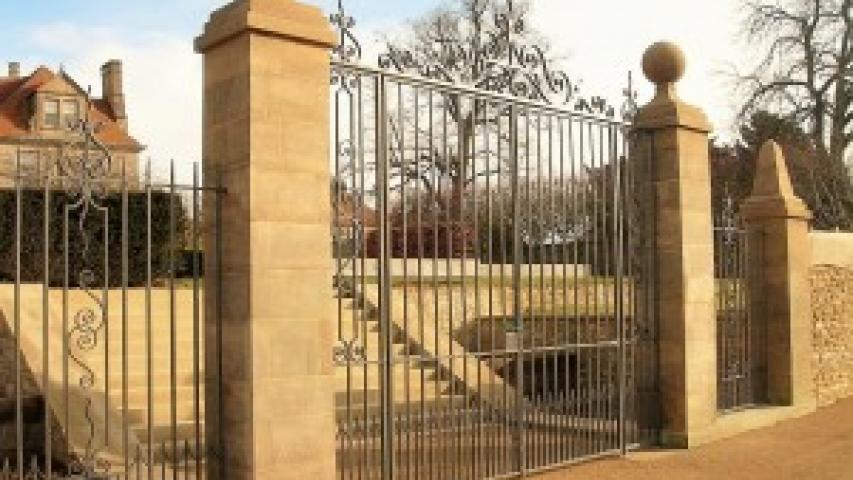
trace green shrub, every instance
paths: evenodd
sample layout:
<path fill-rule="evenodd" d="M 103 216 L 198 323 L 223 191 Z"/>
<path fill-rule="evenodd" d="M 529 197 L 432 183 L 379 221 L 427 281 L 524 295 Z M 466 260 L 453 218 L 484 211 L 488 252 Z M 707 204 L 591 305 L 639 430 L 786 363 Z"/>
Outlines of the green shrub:
<path fill-rule="evenodd" d="M 83 272 L 92 272 L 90 283 L 97 287 L 104 286 L 105 272 L 109 287 L 122 286 L 123 257 L 122 252 L 122 195 L 118 192 L 97 199 L 95 204 L 81 204 L 79 196 L 65 191 L 52 191 L 49 200 L 49 283 L 53 286 L 63 286 L 67 280 L 70 287 L 80 286 Z M 152 192 L 150 201 L 151 221 L 151 250 L 152 279 L 169 275 L 170 268 L 170 254 L 173 248 L 177 256 L 180 251 L 183 237 L 181 233 L 186 223 L 186 215 L 179 195 L 172 198 L 170 192 Z M 41 190 L 22 190 L 21 195 L 21 229 L 20 278 L 22 282 L 43 282 L 45 278 L 44 267 L 44 209 L 45 193 Z M 147 281 L 148 239 L 148 200 L 145 192 L 128 193 L 127 269 L 129 286 L 143 286 Z M 16 230 L 16 191 L 2 190 L 0 194 L 0 277 L 7 281 L 16 279 L 15 234 Z M 175 236 L 170 237 L 170 202 L 175 210 Z"/>

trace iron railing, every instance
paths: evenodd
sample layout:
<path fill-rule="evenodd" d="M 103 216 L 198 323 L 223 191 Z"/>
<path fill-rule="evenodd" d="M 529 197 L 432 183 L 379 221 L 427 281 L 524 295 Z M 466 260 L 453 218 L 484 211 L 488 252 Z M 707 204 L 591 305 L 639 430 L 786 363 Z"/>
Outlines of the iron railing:
<path fill-rule="evenodd" d="M 618 454 L 639 441 L 634 363 L 638 329 L 634 326 L 635 291 L 631 188 L 633 184 L 628 158 L 627 124 L 563 108 L 446 82 L 333 61 L 334 95 L 332 204 L 338 343 L 335 350 L 338 434 L 338 473 L 340 478 L 496 478 L 532 472 L 602 455 Z"/>
<path fill-rule="evenodd" d="M 118 161 L 97 141 L 93 126 L 84 120 L 70 130 L 75 142 L 38 168 L 26 169 L 19 158 L 1 181 L 10 187 L 0 190 L 3 225 L 0 241 L 0 333 L 12 348 L 4 350 L 0 375 L 11 388 L 0 401 L 0 479 L 105 478 L 116 479 L 205 478 L 204 469 L 216 447 L 205 442 L 204 378 L 218 379 L 218 372 L 205 372 L 203 357 L 209 346 L 204 341 L 201 297 L 206 286 L 202 283 L 202 261 L 200 253 L 203 229 L 217 230 L 217 210 L 202 212 L 202 195 L 213 199 L 220 191 L 202 185 L 195 165 L 191 185 L 177 183 L 174 162 L 170 165 L 168 182 L 154 183 L 149 163 L 141 179 L 126 160 Z M 209 262 L 219 257 L 211 248 Z"/>
<path fill-rule="evenodd" d="M 715 302 L 717 325 L 717 377 L 718 409 L 726 411 L 747 407 L 760 401 L 756 383 L 761 377 L 758 371 L 761 357 L 760 350 L 764 338 L 760 323 L 755 321 L 752 306 L 752 291 L 756 285 L 753 275 L 760 248 L 760 238 L 753 234 L 751 239 L 734 212 L 734 202 L 729 198 L 725 198 L 719 215 L 715 218 L 714 245 Z"/>

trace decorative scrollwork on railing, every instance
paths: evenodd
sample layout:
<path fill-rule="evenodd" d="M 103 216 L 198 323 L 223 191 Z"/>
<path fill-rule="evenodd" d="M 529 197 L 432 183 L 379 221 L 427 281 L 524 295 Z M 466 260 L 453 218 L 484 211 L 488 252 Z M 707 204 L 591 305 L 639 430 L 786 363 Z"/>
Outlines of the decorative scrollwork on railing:
<path fill-rule="evenodd" d="M 523 14 L 514 9 L 513 2 L 508 0 L 505 10 L 493 12 L 491 21 L 483 21 L 475 38 L 455 38 L 451 36 L 433 39 L 431 44 L 420 45 L 413 49 L 387 43 L 377 60 L 380 68 L 446 82 L 467 84 L 475 88 L 537 101 L 566 105 L 586 114 L 611 118 L 621 115 L 622 119 L 630 122 L 637 109 L 637 95 L 629 78 L 629 86 L 621 93 L 625 100 L 618 109 L 601 96 L 582 96 L 580 84 L 565 71 L 555 67 L 543 47 L 524 38 L 527 27 Z M 344 10 L 343 1 L 339 0 L 337 11 L 330 15 L 330 21 L 339 33 L 339 43 L 332 51 L 333 58 L 339 62 L 352 63 L 361 60 L 363 48 L 355 33 L 356 20 Z M 333 82 L 347 83 L 341 78 L 342 73 L 334 72 Z"/>
<path fill-rule="evenodd" d="M 96 422 L 94 410 L 94 392 L 97 382 L 95 371 L 87 364 L 85 356 L 99 346 L 101 332 L 107 323 L 104 299 L 97 294 L 97 277 L 91 257 L 92 229 L 86 226 L 89 218 L 101 216 L 106 221 L 107 208 L 101 204 L 101 198 L 108 192 L 112 160 L 110 152 L 95 136 L 101 126 L 90 122 L 88 115 L 68 126 L 71 140 L 57 164 L 60 175 L 70 181 L 66 188 L 72 199 L 65 207 L 67 212 L 77 212 L 78 220 L 75 235 L 79 235 L 81 246 L 80 254 L 83 267 L 74 275 L 79 289 L 86 294 L 91 304 L 80 308 L 72 314 L 72 320 L 65 335 L 74 349 L 69 350 L 68 357 L 81 371 L 77 379 L 77 384 L 84 396 L 83 415 L 87 424 L 86 442 L 82 452 L 74 452 L 70 461 L 71 472 L 90 478 L 99 478 L 111 470 L 111 462 L 99 457 L 100 448 L 96 444 Z M 92 108 L 89 104 L 87 112 Z"/>
<path fill-rule="evenodd" d="M 622 119 L 629 122 L 633 121 L 639 109 L 638 98 L 638 93 L 633 84 L 633 77 L 632 72 L 628 71 L 628 83 L 626 87 L 622 92 L 623 100 L 620 113 Z"/>
<path fill-rule="evenodd" d="M 353 32 L 355 21 L 353 17 L 347 14 L 343 7 L 342 0 L 338 0 L 338 10 L 330 15 L 330 23 L 338 30 L 339 36 L 339 43 L 332 51 L 332 55 L 338 60 L 346 62 L 353 62 L 361 59 L 362 49 L 360 43 Z"/>
<path fill-rule="evenodd" d="M 359 339 L 356 338 L 351 340 L 339 340 L 333 348 L 333 361 L 337 364 L 345 364 L 366 361 L 366 354 L 364 346 L 358 343 Z"/>

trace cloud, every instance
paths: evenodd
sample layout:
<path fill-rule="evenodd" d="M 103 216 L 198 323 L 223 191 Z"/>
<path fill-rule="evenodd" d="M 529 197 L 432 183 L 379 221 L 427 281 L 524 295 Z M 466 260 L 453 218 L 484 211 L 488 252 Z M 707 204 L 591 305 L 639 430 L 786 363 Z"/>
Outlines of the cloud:
<path fill-rule="evenodd" d="M 30 38 L 34 46 L 42 52 L 42 58 L 57 59 L 69 74 L 84 87 L 91 85 L 94 96 L 100 96 L 100 67 L 107 59 L 118 58 L 124 62 L 124 82 L 131 133 L 148 147 L 144 155 L 152 158 L 154 172 L 161 176 L 168 172 L 168 160 L 175 159 L 180 178 L 185 180 L 191 177 L 191 162 L 201 160 L 201 57 L 193 52 L 191 37 L 154 31 L 116 30 L 64 22 L 35 26 L 30 31 Z"/>

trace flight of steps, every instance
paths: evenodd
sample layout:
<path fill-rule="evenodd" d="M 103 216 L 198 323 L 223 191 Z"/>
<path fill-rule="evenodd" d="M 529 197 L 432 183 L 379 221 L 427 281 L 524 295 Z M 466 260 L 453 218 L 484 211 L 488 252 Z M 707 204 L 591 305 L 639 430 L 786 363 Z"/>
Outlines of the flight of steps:
<path fill-rule="evenodd" d="M 86 403 L 92 401 L 91 412 L 95 426 L 94 446 L 101 457 L 117 467 L 123 464 L 123 437 L 125 429 L 123 405 L 123 379 L 127 385 L 126 429 L 129 437 L 129 458 L 134 465 L 138 456 L 145 463 L 150 448 L 156 469 L 171 461 L 173 444 L 177 446 L 179 460 L 184 459 L 184 448 L 189 447 L 188 458 L 196 451 L 196 431 L 200 439 L 199 450 L 204 452 L 204 395 L 203 342 L 199 342 L 199 427 L 195 421 L 193 341 L 194 333 L 194 303 L 192 289 L 176 289 L 174 311 L 176 335 L 175 344 L 176 444 L 172 434 L 171 329 L 172 308 L 168 289 L 158 288 L 151 291 L 151 389 L 152 417 L 150 446 L 148 435 L 148 390 L 145 289 L 129 289 L 127 299 L 127 377 L 123 372 L 122 295 L 121 290 L 109 290 L 107 327 L 98 328 L 93 349 L 84 349 L 80 344 L 90 332 L 78 328 L 68 338 L 70 354 L 84 364 L 85 369 L 69 358 L 68 364 L 69 406 L 67 423 L 64 396 L 62 349 L 63 292 L 60 288 L 49 292 L 49 403 L 59 427 L 66 433 L 74 450 L 81 453 L 90 439 Z M 28 366 L 41 386 L 44 368 L 42 356 L 44 336 L 42 308 L 43 302 L 42 288 L 38 285 L 21 285 L 21 302 L 22 349 Z M 101 310 L 88 294 L 80 290 L 68 290 L 67 297 L 69 325 L 75 325 L 75 313 L 91 308 L 99 319 Z M 12 288 L 0 288 L 0 310 L 11 313 L 14 295 Z M 78 387 L 87 368 L 93 373 L 94 383 L 88 390 Z M 198 313 L 199 329 L 204 323 L 201 309 Z M 104 427 L 109 419 L 109 431 Z M 95 293 L 100 299 L 101 291 Z"/>
<path fill-rule="evenodd" d="M 356 362 L 349 364 L 337 363 L 335 367 L 335 405 L 338 419 L 375 415 L 379 413 L 381 398 L 381 374 L 378 363 L 374 363 L 380 356 L 380 338 L 378 317 L 370 312 L 362 316 L 356 307 L 356 320 L 353 320 L 353 309 L 357 302 L 353 297 L 342 299 L 344 304 L 344 316 L 341 320 L 342 332 L 353 332 L 353 326 L 358 327 L 359 342 L 364 348 L 368 362 Z M 392 368 L 394 389 L 393 398 L 397 409 L 409 407 L 419 408 L 421 401 L 428 407 L 434 407 L 444 402 L 450 402 L 454 394 L 450 377 L 438 367 L 435 361 L 422 359 L 417 350 L 405 337 L 402 332 L 396 331 L 392 339 L 394 356 L 398 359 Z M 461 403 L 465 399 L 457 385 L 456 401 Z"/>
<path fill-rule="evenodd" d="M 504 384 L 486 364 L 465 353 L 464 347 L 449 338 L 448 330 L 453 328 L 431 318 L 425 318 L 422 340 L 417 307 L 414 302 L 404 305 L 402 299 L 396 298 L 391 309 L 392 352 L 395 360 L 392 367 L 393 403 L 395 412 L 418 411 L 423 408 L 427 410 L 440 410 L 448 407 L 463 408 L 477 401 L 491 402 L 485 393 L 478 390 L 484 384 L 477 379 L 489 379 L 490 387 L 503 391 Z M 379 414 L 381 401 L 381 371 L 377 361 L 380 357 L 380 334 L 378 308 L 378 285 L 362 286 L 344 282 L 336 289 L 335 310 L 340 312 L 340 330 L 346 340 L 358 337 L 357 343 L 365 348 L 367 362 L 337 363 L 335 369 L 336 413 L 339 421 Z M 438 343 L 433 342 L 437 329 L 440 338 Z M 450 356 L 450 344 L 454 346 Z M 511 392 L 508 398 L 515 398 Z"/>
<path fill-rule="evenodd" d="M 176 291 L 175 308 L 175 335 L 174 438 L 178 444 L 173 444 L 172 329 L 171 307 L 168 298 L 168 291 L 157 291 L 158 297 L 152 302 L 151 323 L 151 384 L 153 388 L 149 393 L 149 379 L 144 294 L 129 297 L 129 307 L 127 345 L 127 376 L 128 428 L 138 444 L 141 457 L 146 458 L 149 447 L 156 463 L 173 458 L 173 445 L 177 448 L 178 459 L 183 459 L 185 447 L 195 453 L 197 432 L 201 452 L 204 448 L 204 354 L 202 341 L 194 342 L 194 319 L 192 290 Z M 120 311 L 110 333 L 110 402 L 121 413 L 123 398 L 122 345 L 121 315 Z M 198 428 L 196 424 L 196 395 L 194 367 L 194 343 L 198 354 Z M 104 362 L 105 350 L 99 350 L 90 354 L 88 358 L 98 363 Z M 149 396 L 152 407 L 150 445 L 148 428 L 149 416 Z M 199 335 L 203 324 L 202 311 L 198 311 Z"/>
<path fill-rule="evenodd" d="M 339 421 L 379 414 L 381 401 L 381 374 L 377 360 L 380 355 L 380 341 L 379 320 L 376 307 L 362 298 L 352 288 L 340 288 L 335 303 L 340 301 L 343 315 L 340 321 L 340 330 L 352 338 L 356 328 L 359 339 L 357 343 L 365 348 L 365 355 L 369 362 L 354 362 L 348 365 L 339 361 L 335 366 L 335 393 L 336 415 Z M 422 358 L 415 344 L 407 339 L 402 330 L 396 328 L 392 337 L 393 351 L 396 361 L 393 367 L 393 398 L 396 409 L 419 408 L 422 401 L 428 409 L 454 400 L 462 403 L 465 399 L 458 385 L 455 394 L 450 376 L 440 369 L 435 361 Z"/>

